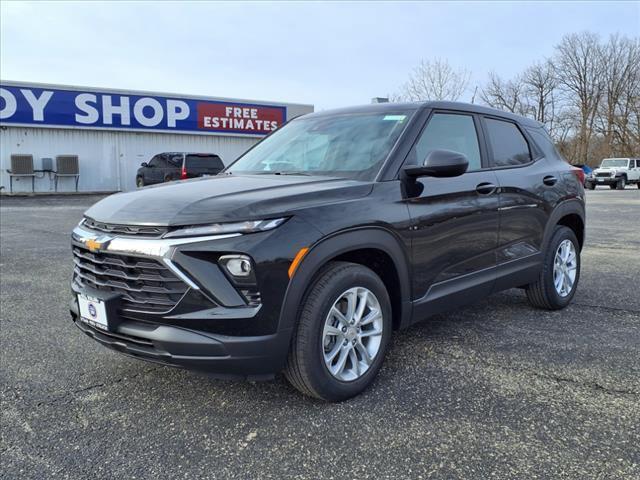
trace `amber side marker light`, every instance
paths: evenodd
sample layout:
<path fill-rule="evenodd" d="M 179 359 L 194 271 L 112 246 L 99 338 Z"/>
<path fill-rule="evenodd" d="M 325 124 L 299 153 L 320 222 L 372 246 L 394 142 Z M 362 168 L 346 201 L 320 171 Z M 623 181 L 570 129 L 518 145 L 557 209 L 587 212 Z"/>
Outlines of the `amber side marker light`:
<path fill-rule="evenodd" d="M 309 249 L 306 247 L 302 247 L 298 252 L 291 263 L 288 270 L 288 274 L 289 278 L 292 278 L 296 271 L 303 258 L 304 258 L 307 253 Z"/>

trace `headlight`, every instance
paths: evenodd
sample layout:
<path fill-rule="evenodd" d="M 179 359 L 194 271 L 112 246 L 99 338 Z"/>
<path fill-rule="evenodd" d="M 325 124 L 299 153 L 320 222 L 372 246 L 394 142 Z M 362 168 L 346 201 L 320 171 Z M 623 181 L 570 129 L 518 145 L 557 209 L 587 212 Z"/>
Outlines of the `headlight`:
<path fill-rule="evenodd" d="M 216 235 L 235 233 L 250 233 L 267 231 L 275 228 L 285 222 L 286 218 L 279 218 L 275 219 L 260 220 L 241 222 L 212 224 L 208 225 L 184 227 L 167 233 L 163 238 L 173 238 Z"/>

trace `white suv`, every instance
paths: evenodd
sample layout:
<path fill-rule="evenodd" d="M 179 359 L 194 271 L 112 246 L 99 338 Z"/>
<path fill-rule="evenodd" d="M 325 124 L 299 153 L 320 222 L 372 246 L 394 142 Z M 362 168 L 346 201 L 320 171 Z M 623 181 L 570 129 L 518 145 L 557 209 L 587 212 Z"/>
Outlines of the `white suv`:
<path fill-rule="evenodd" d="M 636 158 L 609 158 L 602 160 L 601 166 L 594 170 L 585 182 L 585 187 L 591 190 L 595 189 L 596 185 L 608 185 L 612 189 L 617 189 L 621 190 L 625 188 L 627 184 L 636 184 L 640 189 L 640 159 Z"/>

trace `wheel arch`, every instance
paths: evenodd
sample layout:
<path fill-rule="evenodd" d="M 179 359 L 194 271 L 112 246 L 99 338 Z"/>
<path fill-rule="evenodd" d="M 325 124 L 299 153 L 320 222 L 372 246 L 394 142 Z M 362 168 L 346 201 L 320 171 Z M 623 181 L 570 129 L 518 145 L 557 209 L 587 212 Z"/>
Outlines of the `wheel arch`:
<path fill-rule="evenodd" d="M 563 225 L 573 230 L 578 240 L 580 250 L 582 250 L 585 239 L 585 211 L 583 203 L 576 199 L 572 199 L 564 202 L 557 206 L 552 213 L 545 229 L 543 245 L 547 245 L 556 226 Z"/>
<path fill-rule="evenodd" d="M 407 325 L 411 316 L 410 285 L 407 253 L 403 247 L 400 239 L 384 228 L 368 227 L 340 232 L 324 238 L 311 247 L 296 270 L 286 291 L 280 315 L 280 329 L 293 329 L 297 319 L 300 307 L 310 286 L 323 266 L 332 261 L 347 261 L 360 264 L 370 268 L 379 275 L 387 288 L 392 304 L 394 329 Z"/>

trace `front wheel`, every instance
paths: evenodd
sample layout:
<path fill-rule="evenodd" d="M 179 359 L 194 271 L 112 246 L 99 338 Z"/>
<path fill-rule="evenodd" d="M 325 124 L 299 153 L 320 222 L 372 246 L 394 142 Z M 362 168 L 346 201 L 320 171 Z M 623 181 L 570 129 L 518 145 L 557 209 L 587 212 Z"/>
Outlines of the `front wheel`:
<path fill-rule="evenodd" d="M 617 183 L 617 189 L 620 190 L 624 190 L 626 186 L 626 178 L 624 177 L 620 177 Z"/>
<path fill-rule="evenodd" d="M 373 271 L 361 265 L 347 262 L 330 262 L 320 273 L 311 287 L 302 307 L 298 324 L 293 338 L 284 374 L 292 385 L 305 394 L 329 401 L 342 401 L 358 394 L 371 384 L 382 364 L 390 340 L 392 327 L 390 298 L 384 284 Z"/>
<path fill-rule="evenodd" d="M 591 190 L 595 190 L 595 184 L 590 182 L 587 182 L 586 187 L 587 189 Z"/>
<path fill-rule="evenodd" d="M 545 252 L 543 267 L 538 280 L 526 287 L 527 298 L 534 307 L 552 310 L 562 309 L 570 303 L 575 293 L 578 284 L 580 273 L 580 256 L 579 245 L 575 233 L 567 226 L 557 225 Z"/>
<path fill-rule="evenodd" d="M 136 184 L 137 188 L 141 188 L 145 186 L 144 180 L 141 176 L 137 176 L 139 177 L 136 177 Z"/>

